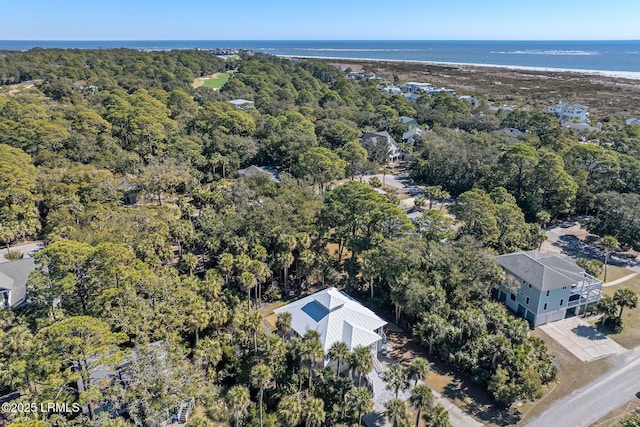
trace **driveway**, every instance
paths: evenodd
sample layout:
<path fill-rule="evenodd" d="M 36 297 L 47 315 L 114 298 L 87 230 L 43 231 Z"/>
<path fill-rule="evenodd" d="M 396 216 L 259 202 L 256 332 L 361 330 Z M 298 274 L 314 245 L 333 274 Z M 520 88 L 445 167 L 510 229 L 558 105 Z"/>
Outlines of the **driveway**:
<path fill-rule="evenodd" d="M 16 246 L 13 246 L 9 249 L 12 251 L 20 251 L 25 258 L 32 257 L 34 256 L 36 252 L 40 250 L 44 247 L 42 242 L 34 242 L 30 243 Z M 0 263 L 4 262 L 8 262 L 4 255 L 8 253 L 6 247 L 0 250 Z"/>
<path fill-rule="evenodd" d="M 557 342 L 582 361 L 587 362 L 608 356 L 620 354 L 627 350 L 593 327 L 582 318 L 576 316 L 570 318 L 546 324 L 540 327 L 541 329 Z"/>

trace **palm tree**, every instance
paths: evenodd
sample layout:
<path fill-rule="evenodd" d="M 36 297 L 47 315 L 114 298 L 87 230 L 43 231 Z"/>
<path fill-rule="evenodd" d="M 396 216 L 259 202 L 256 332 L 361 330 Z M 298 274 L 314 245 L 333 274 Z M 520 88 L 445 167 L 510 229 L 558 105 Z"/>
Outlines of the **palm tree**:
<path fill-rule="evenodd" d="M 361 383 L 362 376 L 367 375 L 373 368 L 373 357 L 369 348 L 367 347 L 356 347 L 351 355 L 350 362 L 350 368 L 355 369 L 359 376 L 358 381 L 358 387 L 360 387 Z"/>
<path fill-rule="evenodd" d="M 598 301 L 597 306 L 597 311 L 604 315 L 600 320 L 600 325 L 603 326 L 605 325 L 607 319 L 615 315 L 616 309 L 616 303 L 612 297 L 605 295 Z"/>
<path fill-rule="evenodd" d="M 253 341 L 254 345 L 254 355 L 257 355 L 258 348 L 257 347 L 257 333 L 263 330 L 263 318 L 259 311 L 250 311 L 246 316 L 246 327 L 252 334 Z"/>
<path fill-rule="evenodd" d="M 441 192 L 441 188 L 437 186 L 430 186 L 425 188 L 425 196 L 428 198 L 429 202 L 429 209 L 430 211 L 433 207 L 433 203 L 434 199 L 440 196 Z"/>
<path fill-rule="evenodd" d="M 434 398 L 433 393 L 430 387 L 425 384 L 422 384 L 415 386 L 410 397 L 410 401 L 413 406 L 417 409 L 417 413 L 416 422 L 415 426 L 418 427 L 422 412 L 425 409 L 429 409 L 433 406 Z"/>
<path fill-rule="evenodd" d="M 357 414 L 358 418 L 358 425 L 362 425 L 362 416 L 366 413 L 370 412 L 373 408 L 373 402 L 371 393 L 365 388 L 353 388 L 346 396 L 346 406 L 351 413 Z"/>
<path fill-rule="evenodd" d="M 324 350 L 321 343 L 318 332 L 312 330 L 308 331 L 303 340 L 301 351 L 302 358 L 308 362 L 308 387 L 311 391 L 313 373 L 313 369 L 320 359 L 324 358 Z"/>
<path fill-rule="evenodd" d="M 607 272 L 608 261 L 610 256 L 610 253 L 614 251 L 618 248 L 618 241 L 615 237 L 611 236 L 605 236 L 600 240 L 600 244 L 602 245 L 605 250 L 604 276 L 603 282 L 606 282 Z"/>
<path fill-rule="evenodd" d="M 396 400 L 398 397 L 399 391 L 408 389 L 410 385 L 408 371 L 402 365 L 398 364 L 393 364 L 389 369 L 383 373 L 383 378 L 387 383 L 387 389 L 394 390 Z"/>
<path fill-rule="evenodd" d="M 277 315 L 276 326 L 277 330 L 281 335 L 283 342 L 286 333 L 291 329 L 292 316 L 290 312 L 282 312 Z"/>
<path fill-rule="evenodd" d="M 294 427 L 300 423 L 302 417 L 303 407 L 298 395 L 290 395 L 282 398 L 278 405 L 277 415 L 281 422 L 287 426 Z"/>
<path fill-rule="evenodd" d="M 329 358 L 336 361 L 337 365 L 336 374 L 338 375 L 340 374 L 341 362 L 347 360 L 350 354 L 348 346 L 343 342 L 337 340 L 331 347 L 328 352 Z"/>
<path fill-rule="evenodd" d="M 414 334 L 418 336 L 423 343 L 427 342 L 429 354 L 432 354 L 434 343 L 438 341 L 446 335 L 448 326 L 448 322 L 443 318 L 436 314 L 430 314 L 424 313 L 421 320 L 414 328 Z"/>
<path fill-rule="evenodd" d="M 628 307 L 632 309 L 637 307 L 638 301 L 638 296 L 630 289 L 619 289 L 614 293 L 613 300 L 617 306 L 621 307 L 617 318 L 621 318 L 624 308 Z"/>
<path fill-rule="evenodd" d="M 313 397 L 309 397 L 304 403 L 303 411 L 306 422 L 306 427 L 317 427 L 324 422 L 326 415 L 324 408 L 324 402 L 320 399 Z"/>
<path fill-rule="evenodd" d="M 449 415 L 446 409 L 441 405 L 436 405 L 424 414 L 423 418 L 427 423 L 427 427 L 450 427 Z"/>
<path fill-rule="evenodd" d="M 384 404 L 386 409 L 385 414 L 392 423 L 393 427 L 398 427 L 402 425 L 407 422 L 407 406 L 405 402 L 401 400 L 396 398 L 389 401 Z"/>
<path fill-rule="evenodd" d="M 250 380 L 252 385 L 259 390 L 259 423 L 260 427 L 263 427 L 263 407 L 262 405 L 264 393 L 264 389 L 269 385 L 272 379 L 272 373 L 271 369 L 267 366 L 263 364 L 258 364 L 252 368 L 250 376 Z"/>
<path fill-rule="evenodd" d="M 250 293 L 252 289 L 256 286 L 257 280 L 255 276 L 251 273 L 247 271 L 241 273 L 239 278 L 239 282 L 242 288 L 246 290 L 248 299 L 248 308 L 252 307 L 251 306 L 250 300 L 251 298 Z"/>
<path fill-rule="evenodd" d="M 229 407 L 233 410 L 234 414 L 235 422 L 235 426 L 238 427 L 239 423 L 240 413 L 246 410 L 250 403 L 250 395 L 249 391 L 246 387 L 239 385 L 231 387 L 227 393 L 227 400 Z"/>
<path fill-rule="evenodd" d="M 445 201 L 451 197 L 450 193 L 445 190 L 441 190 L 439 197 L 441 198 L 441 202 L 440 209 L 441 211 L 444 207 Z"/>
<path fill-rule="evenodd" d="M 430 365 L 429 361 L 422 357 L 418 357 L 413 359 L 409 367 L 409 371 L 410 377 L 414 377 L 415 381 L 414 387 L 417 386 L 419 380 L 426 381 L 427 376 L 430 370 Z"/>
<path fill-rule="evenodd" d="M 219 259 L 218 266 L 220 270 L 225 276 L 225 285 L 229 284 L 231 273 L 233 271 L 234 259 L 233 255 L 229 253 L 223 253 Z"/>
<path fill-rule="evenodd" d="M 283 270 L 284 274 L 284 282 L 285 296 L 287 296 L 289 291 L 288 286 L 288 271 L 289 267 L 293 264 L 294 258 L 292 251 L 297 247 L 297 242 L 295 236 L 287 234 L 280 235 L 280 237 L 278 242 L 282 249 L 282 250 L 278 257 L 280 266 Z"/>

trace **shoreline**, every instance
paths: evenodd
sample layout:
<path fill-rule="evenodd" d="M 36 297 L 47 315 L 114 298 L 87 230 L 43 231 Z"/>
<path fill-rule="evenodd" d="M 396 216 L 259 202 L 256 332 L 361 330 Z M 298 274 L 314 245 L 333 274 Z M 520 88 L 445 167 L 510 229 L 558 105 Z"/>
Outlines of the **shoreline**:
<path fill-rule="evenodd" d="M 366 58 L 340 57 L 312 56 L 290 55 L 273 55 L 279 57 L 293 59 L 297 58 L 302 59 L 315 59 L 345 61 L 368 62 L 416 64 L 439 66 L 451 66 L 477 68 L 491 68 L 513 70 L 530 71 L 550 73 L 569 73 L 583 75 L 591 75 L 599 77 L 618 78 L 633 80 L 640 80 L 640 72 L 628 71 L 595 70 L 575 69 L 569 69 L 542 67 L 492 64 L 466 63 L 447 62 L 412 60 L 392 59 Z"/>

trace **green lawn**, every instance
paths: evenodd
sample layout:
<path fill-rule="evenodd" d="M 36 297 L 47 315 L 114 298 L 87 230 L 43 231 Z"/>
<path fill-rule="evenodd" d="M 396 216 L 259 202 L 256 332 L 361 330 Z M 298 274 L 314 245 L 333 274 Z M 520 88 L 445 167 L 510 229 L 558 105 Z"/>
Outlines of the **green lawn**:
<path fill-rule="evenodd" d="M 640 307 L 633 309 L 625 308 L 622 317 L 624 324 L 624 330 L 619 334 L 610 334 L 609 337 L 624 347 L 628 349 L 634 348 L 640 344 Z M 612 297 L 616 290 L 627 288 L 640 295 L 640 276 L 636 276 L 631 279 L 614 286 L 603 287 L 603 293 Z"/>
<path fill-rule="evenodd" d="M 203 86 L 209 88 L 218 89 L 228 82 L 229 78 L 229 74 L 223 73 L 214 78 L 209 79 L 204 81 Z"/>
<path fill-rule="evenodd" d="M 611 282 L 613 281 L 634 273 L 635 272 L 626 268 L 610 265 L 607 268 L 607 282 Z M 603 280 L 604 272 L 599 275 L 598 279 Z"/>

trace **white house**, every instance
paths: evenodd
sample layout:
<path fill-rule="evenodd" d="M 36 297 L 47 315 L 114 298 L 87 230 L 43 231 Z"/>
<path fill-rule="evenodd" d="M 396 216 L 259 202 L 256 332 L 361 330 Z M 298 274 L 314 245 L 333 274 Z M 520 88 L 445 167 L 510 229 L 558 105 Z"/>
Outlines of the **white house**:
<path fill-rule="evenodd" d="M 398 144 L 390 134 L 386 131 L 379 131 L 381 132 L 369 133 L 365 133 L 362 138 L 361 142 L 364 147 L 368 148 L 375 143 L 386 142 L 388 151 L 388 161 L 392 162 L 400 160 L 404 158 L 404 155 L 400 149 Z"/>
<path fill-rule="evenodd" d="M 413 82 L 408 82 L 401 86 L 401 89 L 405 92 L 414 93 L 427 92 L 434 87 L 429 83 Z"/>
<path fill-rule="evenodd" d="M 236 108 L 241 109 L 253 108 L 254 106 L 254 102 L 252 101 L 247 100 L 243 99 L 233 99 L 233 100 L 226 101 L 236 107 Z"/>
<path fill-rule="evenodd" d="M 387 322 L 343 292 L 333 287 L 321 291 L 274 310 L 276 314 L 288 312 L 292 315 L 291 328 L 301 337 L 311 330 L 318 332 L 325 354 L 335 342 L 344 342 L 351 351 L 357 347 L 369 347 L 375 357 L 386 339 L 383 329 Z M 328 364 L 327 358 L 324 365 Z"/>
<path fill-rule="evenodd" d="M 35 265 L 34 258 L 24 258 L 22 259 L 0 263 L 0 306 L 3 308 L 14 308 L 25 302 L 26 296 L 26 283 L 31 272 L 35 270 Z"/>
<path fill-rule="evenodd" d="M 545 253 L 535 250 L 524 252 L 518 252 L 498 256 L 498 264 L 505 270 L 507 281 L 498 291 L 498 299 L 503 302 L 520 317 L 526 319 L 534 328 L 547 323 L 563 319 L 568 315 L 574 315 L 581 314 L 587 306 L 595 305 L 599 301 L 602 291 L 602 281 L 588 274 L 569 257 L 557 254 Z"/>
<path fill-rule="evenodd" d="M 629 118 L 624 121 L 623 127 L 631 125 L 640 127 L 640 119 L 631 117 L 633 118 Z"/>
<path fill-rule="evenodd" d="M 559 119 L 563 122 L 570 120 L 574 120 L 583 123 L 589 123 L 589 118 L 588 107 L 578 104 L 570 104 L 560 101 L 559 103 L 553 106 L 548 107 L 547 112 L 555 114 Z"/>

